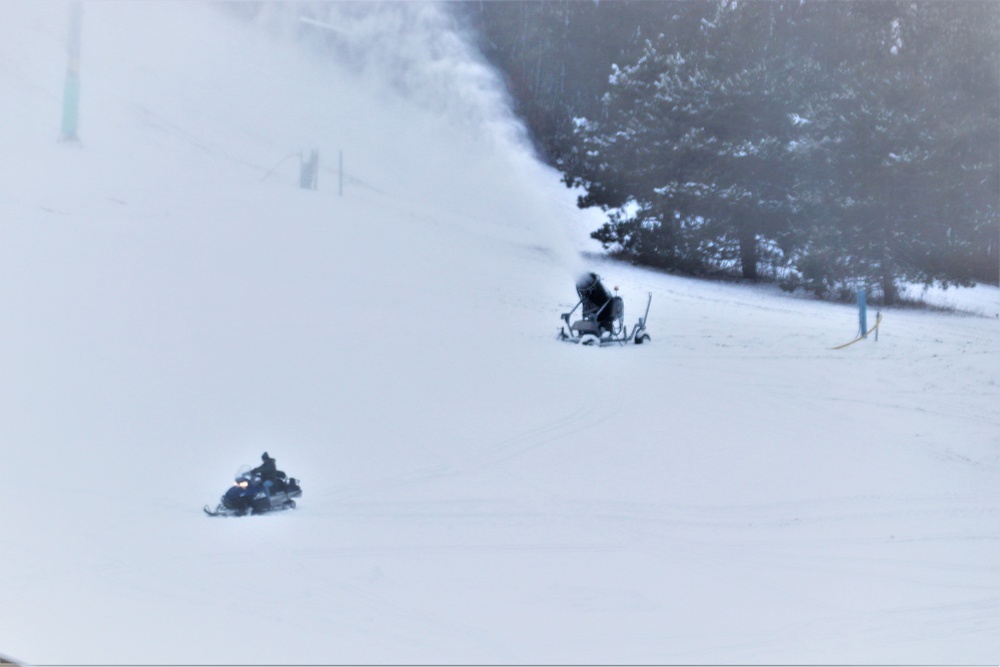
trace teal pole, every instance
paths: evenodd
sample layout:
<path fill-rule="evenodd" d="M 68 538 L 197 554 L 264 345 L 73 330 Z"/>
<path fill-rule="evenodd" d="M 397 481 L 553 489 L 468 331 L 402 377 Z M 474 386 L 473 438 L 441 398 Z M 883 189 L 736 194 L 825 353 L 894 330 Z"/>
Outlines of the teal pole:
<path fill-rule="evenodd" d="M 70 15 L 68 49 L 68 58 L 64 90 L 63 108 L 60 141 L 78 141 L 79 96 L 80 92 L 80 78 L 79 67 L 81 44 L 82 3 L 78 0 L 70 5 Z"/>

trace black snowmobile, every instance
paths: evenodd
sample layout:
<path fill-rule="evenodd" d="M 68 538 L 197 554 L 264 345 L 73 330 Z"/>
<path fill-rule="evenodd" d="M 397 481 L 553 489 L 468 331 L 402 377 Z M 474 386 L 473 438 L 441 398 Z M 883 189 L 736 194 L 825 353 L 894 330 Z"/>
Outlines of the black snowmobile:
<path fill-rule="evenodd" d="M 237 473 L 234 485 L 227 490 L 214 511 L 207 504 L 203 510 L 210 516 L 242 516 L 296 508 L 295 498 L 300 497 L 302 493 L 299 480 L 287 477 L 283 471 L 277 471 L 277 476 L 272 481 L 269 494 L 262 478 L 246 466 Z"/>

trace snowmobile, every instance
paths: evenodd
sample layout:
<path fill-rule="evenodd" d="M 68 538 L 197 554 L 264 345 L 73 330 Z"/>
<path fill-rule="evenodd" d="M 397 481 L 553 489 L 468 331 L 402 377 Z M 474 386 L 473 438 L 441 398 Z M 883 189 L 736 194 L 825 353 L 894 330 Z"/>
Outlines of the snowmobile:
<path fill-rule="evenodd" d="M 637 345 L 650 341 L 650 337 L 646 330 L 646 326 L 652 294 L 648 293 L 647 303 L 645 312 L 630 332 L 624 322 L 624 300 L 617 295 L 618 287 L 614 287 L 614 297 L 605 287 L 596 273 L 590 272 L 582 275 L 576 282 L 576 289 L 580 299 L 570 312 L 560 315 L 566 326 L 560 328 L 558 339 L 583 345 L 598 345 L 602 346 L 617 343 L 621 346 L 630 341 Z M 582 319 L 570 324 L 570 317 L 582 305 Z"/>
<path fill-rule="evenodd" d="M 246 465 L 237 472 L 234 485 L 230 487 L 222 497 L 220 502 L 213 511 L 207 504 L 203 509 L 208 516 L 242 516 L 296 508 L 295 498 L 301 496 L 302 492 L 299 480 L 287 477 L 283 471 L 277 471 L 277 478 L 273 480 L 269 494 L 262 478 L 252 472 Z"/>

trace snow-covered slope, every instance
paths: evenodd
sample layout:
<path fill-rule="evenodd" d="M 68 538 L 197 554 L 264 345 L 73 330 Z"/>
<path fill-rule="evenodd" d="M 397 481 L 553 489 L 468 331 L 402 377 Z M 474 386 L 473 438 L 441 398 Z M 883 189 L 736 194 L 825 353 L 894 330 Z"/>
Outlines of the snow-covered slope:
<path fill-rule="evenodd" d="M 406 44 L 397 55 L 347 67 L 197 3 L 85 3 L 80 145 L 58 144 L 68 8 L 62 3 L 3 3 L 0 12 L 0 447 L 6 501 L 0 516 L 0 652 L 34 664 L 583 663 L 995 663 L 1000 655 L 1000 300 L 995 289 L 976 288 L 978 316 L 888 310 L 879 337 L 834 352 L 857 328 L 854 309 L 733 285 L 708 284 L 580 257 L 593 221 L 573 207 L 573 195 L 525 152 L 487 72 L 466 56 L 434 6 L 406 2 L 355 15 L 344 26 L 374 44 Z M 621 288 L 630 325 L 651 292 L 650 346 L 594 349 L 556 343 L 559 314 L 574 304 L 573 279 L 585 267 Z M 296 511 L 236 520 L 207 519 L 200 507 L 216 502 L 240 464 L 255 464 L 264 449 L 304 485 Z M 317 148 L 323 164 L 317 192 L 298 189 L 296 152 Z M 339 196 L 336 155 L 344 152 L 344 194 Z"/>

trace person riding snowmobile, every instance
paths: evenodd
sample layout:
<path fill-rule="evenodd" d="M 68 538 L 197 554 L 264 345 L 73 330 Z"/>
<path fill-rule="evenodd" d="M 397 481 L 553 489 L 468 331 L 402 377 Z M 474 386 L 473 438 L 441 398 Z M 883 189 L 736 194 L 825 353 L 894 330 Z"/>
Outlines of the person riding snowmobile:
<path fill-rule="evenodd" d="M 262 462 L 257 468 L 251 469 L 247 466 L 241 466 L 235 477 L 235 483 L 227 489 L 214 510 L 206 505 L 203 511 L 210 516 L 243 516 L 251 514 L 260 514 L 277 510 L 287 510 L 296 508 L 295 498 L 302 496 L 302 490 L 298 479 L 288 477 L 283 471 L 277 469 L 275 460 L 265 451 L 261 456 Z"/>
<path fill-rule="evenodd" d="M 251 473 L 260 477 L 263 482 L 263 485 L 269 499 L 271 496 L 271 488 L 275 482 L 279 480 L 279 477 L 276 465 L 276 460 L 265 451 L 262 455 L 262 464 L 251 471 Z"/>
<path fill-rule="evenodd" d="M 272 480 L 277 478 L 276 460 L 273 458 L 265 451 L 261 457 L 263 463 L 251 471 L 252 474 L 260 476 L 264 480 L 272 479 Z"/>

